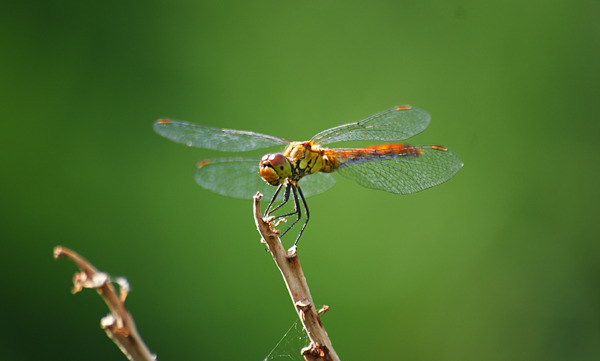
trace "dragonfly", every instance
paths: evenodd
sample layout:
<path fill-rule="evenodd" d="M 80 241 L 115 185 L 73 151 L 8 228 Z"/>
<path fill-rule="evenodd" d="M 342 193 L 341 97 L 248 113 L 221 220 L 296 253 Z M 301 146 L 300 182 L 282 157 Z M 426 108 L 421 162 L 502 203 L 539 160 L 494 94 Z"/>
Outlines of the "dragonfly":
<path fill-rule="evenodd" d="M 402 143 L 388 143 L 358 148 L 327 148 L 323 145 L 347 141 L 363 141 L 398 142 L 409 138 L 425 130 L 430 122 L 430 114 L 419 108 L 406 105 L 391 108 L 360 121 L 339 126 L 320 132 L 307 141 L 291 141 L 278 137 L 247 131 L 219 128 L 168 119 L 159 119 L 154 124 L 154 130 L 159 134 L 173 141 L 194 147 L 227 152 L 241 152 L 277 146 L 284 147 L 283 152 L 266 154 L 261 159 L 239 157 L 208 159 L 198 162 L 195 172 L 195 178 L 198 184 L 207 189 L 220 194 L 237 198 L 250 199 L 258 192 L 272 195 L 264 214 L 265 218 L 275 221 L 296 217 L 280 236 L 285 234 L 301 220 L 303 208 L 306 216 L 294 243 L 295 247 L 311 217 L 305 197 L 320 193 L 332 187 L 336 183 L 330 173 L 335 172 L 355 181 L 363 187 L 399 194 L 411 194 L 440 184 L 452 178 L 464 165 L 459 157 L 447 148 L 439 145 L 410 145 Z M 291 199 L 294 203 L 294 210 L 277 216 L 273 214 Z"/>

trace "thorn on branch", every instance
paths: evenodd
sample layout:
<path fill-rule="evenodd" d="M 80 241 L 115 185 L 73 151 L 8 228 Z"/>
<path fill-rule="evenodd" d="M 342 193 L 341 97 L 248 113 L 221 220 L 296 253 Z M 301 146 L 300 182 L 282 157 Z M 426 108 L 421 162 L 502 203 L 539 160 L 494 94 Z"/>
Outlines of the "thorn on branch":
<path fill-rule="evenodd" d="M 327 305 L 323 305 L 323 307 L 318 311 L 318 315 L 320 316 L 325 313 L 329 311 L 329 306 Z"/>

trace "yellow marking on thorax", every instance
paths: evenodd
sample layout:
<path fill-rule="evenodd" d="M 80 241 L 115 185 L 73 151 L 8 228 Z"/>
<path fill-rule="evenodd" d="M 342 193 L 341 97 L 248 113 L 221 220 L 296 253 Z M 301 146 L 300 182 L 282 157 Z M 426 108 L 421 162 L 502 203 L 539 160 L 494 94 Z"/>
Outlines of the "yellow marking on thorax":
<path fill-rule="evenodd" d="M 284 155 L 289 159 L 293 169 L 294 174 L 293 178 L 297 181 L 304 176 L 315 173 L 319 171 L 330 172 L 337 166 L 337 161 L 334 166 L 330 157 L 324 155 L 324 149 L 317 145 L 309 142 L 292 142 L 284 151 Z"/>

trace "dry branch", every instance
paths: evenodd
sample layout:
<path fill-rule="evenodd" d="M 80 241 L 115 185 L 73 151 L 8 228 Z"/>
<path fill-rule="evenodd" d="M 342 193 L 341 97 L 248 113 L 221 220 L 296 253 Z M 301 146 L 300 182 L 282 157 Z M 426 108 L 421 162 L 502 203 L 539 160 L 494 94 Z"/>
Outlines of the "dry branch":
<path fill-rule="evenodd" d="M 267 220 L 265 221 L 261 215 L 260 204 L 261 194 L 257 193 L 254 198 L 254 216 L 256 225 L 264 243 L 266 243 L 273 258 L 283 277 L 296 311 L 311 342 L 311 345 L 301 350 L 302 354 L 307 361 L 340 361 L 320 320 L 319 315 L 313 301 L 296 252 L 297 250 L 295 246 L 286 251 L 283 246 L 276 231 Z"/>
<path fill-rule="evenodd" d="M 101 320 L 101 326 L 113 341 L 130 360 L 137 361 L 156 361 L 156 356 L 152 354 L 141 338 L 138 332 L 132 317 L 125 307 L 124 302 L 129 289 L 127 281 L 121 278 L 113 281 L 120 285 L 120 291 L 118 295 L 109 275 L 99 271 L 84 258 L 72 250 L 58 246 L 54 248 L 54 258 L 65 257 L 70 259 L 79 267 L 80 271 L 74 275 L 72 293 L 76 293 L 80 291 L 84 288 L 95 288 L 102 297 L 112 312 Z"/>

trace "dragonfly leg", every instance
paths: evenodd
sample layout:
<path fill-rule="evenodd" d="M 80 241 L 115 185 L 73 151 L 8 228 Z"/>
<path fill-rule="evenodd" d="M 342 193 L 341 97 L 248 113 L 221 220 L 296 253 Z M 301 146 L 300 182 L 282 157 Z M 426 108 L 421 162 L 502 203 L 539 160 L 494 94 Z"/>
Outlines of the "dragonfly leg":
<path fill-rule="evenodd" d="M 290 193 L 291 185 L 287 184 L 286 187 L 283 198 L 282 202 L 272 209 L 269 210 L 270 207 L 272 203 L 273 203 L 279 192 L 279 188 L 277 192 L 276 192 L 267 209 L 268 213 L 266 212 L 265 211 L 265 216 L 269 215 L 273 213 L 287 203 L 289 199 Z M 277 218 L 281 218 L 286 217 L 290 214 L 285 214 L 287 215 L 274 216 Z M 282 187 L 282 185 L 279 186 Z M 295 213 L 290 213 L 293 214 Z"/>
<path fill-rule="evenodd" d="M 277 219 L 285 218 L 289 216 L 294 215 L 298 213 L 298 209 L 296 201 L 295 204 L 294 202 L 295 207 L 294 211 L 289 213 L 276 216 L 274 216 L 276 220 Z M 271 214 L 277 209 L 288 201 L 289 197 L 289 191 L 292 187 L 290 186 L 287 190 L 286 188 L 286 192 L 284 195 L 284 202 L 283 202 L 272 210 L 270 212 Z M 295 193 L 295 188 L 294 191 Z"/>
<path fill-rule="evenodd" d="M 291 185 L 294 198 L 294 212 L 279 217 L 286 217 L 292 215 L 297 214 L 297 217 L 287 229 L 283 232 L 282 232 L 280 236 L 284 235 L 300 220 L 301 216 L 301 211 L 298 198 L 297 190 L 297 186 Z"/>
<path fill-rule="evenodd" d="M 299 193 L 301 199 L 303 203 L 306 214 L 306 219 L 299 233 L 298 234 L 296 239 L 294 243 L 294 246 L 296 246 L 307 224 L 309 220 L 310 215 L 309 214 L 309 210 L 306 202 L 300 187 L 298 185 L 297 189 Z M 297 198 L 296 201 L 297 203 Z"/>
<path fill-rule="evenodd" d="M 282 185 L 279 185 L 276 191 L 270 201 L 265 211 L 264 215 L 265 219 L 271 213 L 276 210 L 280 207 L 287 202 L 287 200 L 289 197 L 289 189 L 287 186 L 286 188 L 283 202 L 272 210 L 270 210 L 271 207 L 281 190 L 283 188 L 284 184 L 280 184 Z"/>

